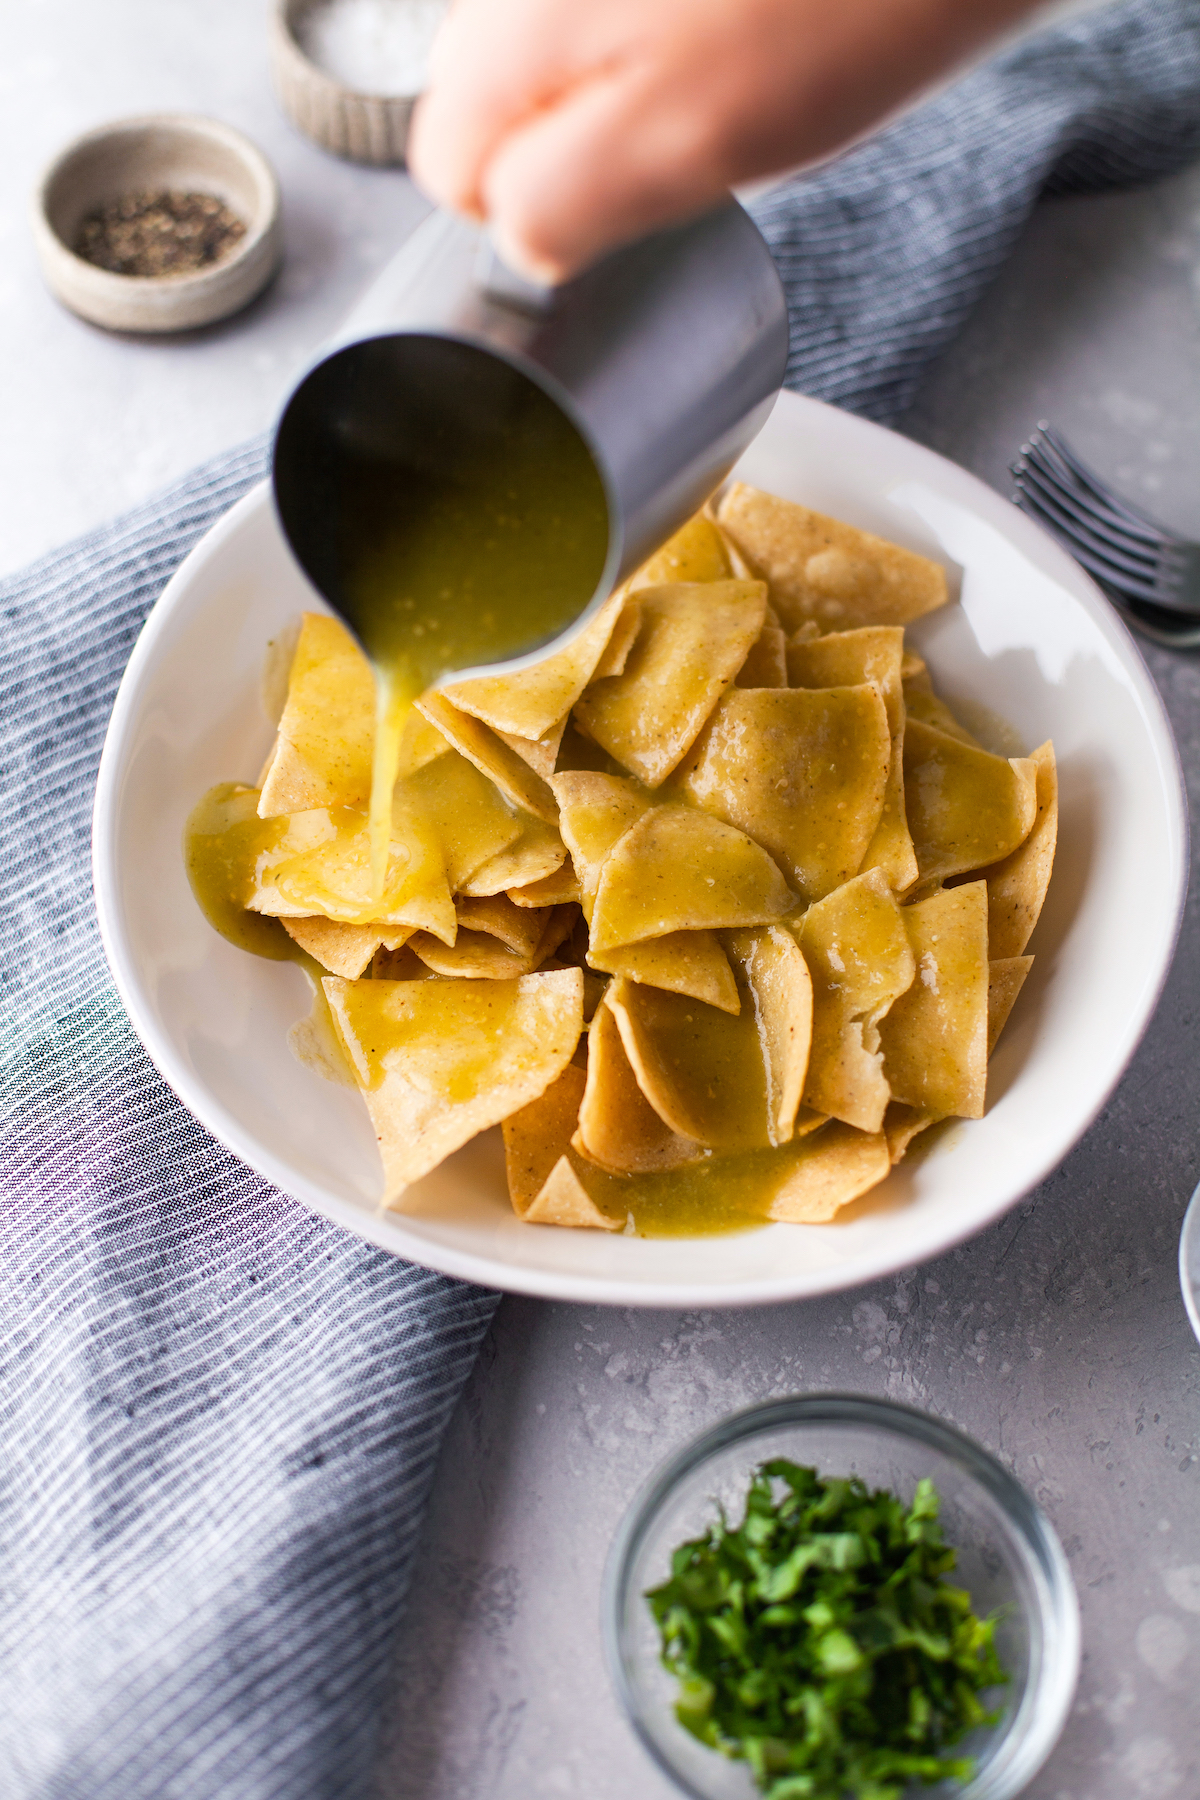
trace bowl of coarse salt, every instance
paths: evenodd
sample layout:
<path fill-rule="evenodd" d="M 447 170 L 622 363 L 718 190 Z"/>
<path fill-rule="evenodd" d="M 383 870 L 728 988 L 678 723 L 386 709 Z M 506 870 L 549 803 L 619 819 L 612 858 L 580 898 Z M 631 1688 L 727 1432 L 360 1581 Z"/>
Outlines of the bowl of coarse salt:
<path fill-rule="evenodd" d="M 424 87 L 433 40 L 448 8 L 448 0 L 275 0 L 270 41 L 272 79 L 281 105 L 293 124 L 320 147 L 351 160 L 378 165 L 403 165 L 412 108 Z"/>

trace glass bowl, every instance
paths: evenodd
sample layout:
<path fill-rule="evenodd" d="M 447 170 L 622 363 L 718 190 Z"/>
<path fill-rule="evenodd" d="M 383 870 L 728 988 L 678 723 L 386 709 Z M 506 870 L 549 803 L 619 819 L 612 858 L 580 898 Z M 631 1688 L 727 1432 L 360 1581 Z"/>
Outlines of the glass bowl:
<path fill-rule="evenodd" d="M 1186 1310 L 1195 1335 L 1200 1339 L 1200 1185 L 1192 1195 L 1182 1228 L 1179 1251 L 1179 1267 L 1181 1287 Z"/>
<path fill-rule="evenodd" d="M 1025 1489 L 979 1446 L 941 1421 L 896 1403 L 846 1394 L 813 1394 L 763 1403 L 731 1417 L 686 1446 L 654 1475 L 630 1507 L 610 1554 L 603 1601 L 606 1650 L 617 1691 L 641 1740 L 660 1766 L 693 1800 L 754 1800 L 759 1793 L 746 1766 L 702 1745 L 679 1725 L 672 1711 L 679 1684 L 659 1663 L 660 1637 L 643 1594 L 667 1577 L 673 1548 L 705 1531 L 722 1503 L 734 1523 L 741 1520 L 748 1479 L 761 1462 L 779 1456 L 816 1468 L 822 1476 L 858 1474 L 868 1486 L 892 1489 L 908 1502 L 919 1478 L 931 1477 L 940 1497 L 944 1537 L 960 1554 L 951 1581 L 968 1589 L 977 1614 L 1001 1613 L 995 1642 L 1010 1683 L 985 1700 L 1003 1709 L 999 1723 L 965 1737 L 953 1752 L 976 1758 L 972 1780 L 914 1788 L 914 1793 L 955 1795 L 958 1800 L 1009 1800 L 1024 1788 L 1048 1756 L 1065 1722 L 1077 1680 L 1080 1650 L 1078 1603 L 1066 1559 L 1052 1527 Z"/>

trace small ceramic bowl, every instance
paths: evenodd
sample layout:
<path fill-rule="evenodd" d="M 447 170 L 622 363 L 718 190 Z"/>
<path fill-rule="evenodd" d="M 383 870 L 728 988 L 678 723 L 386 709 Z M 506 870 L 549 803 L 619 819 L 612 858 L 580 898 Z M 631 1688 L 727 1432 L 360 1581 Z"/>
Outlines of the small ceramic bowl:
<path fill-rule="evenodd" d="M 1000 1614 L 995 1643 L 1010 1683 L 984 1699 L 1002 1712 L 997 1725 L 974 1732 L 953 1749 L 976 1760 L 971 1781 L 952 1787 L 957 1800 L 1013 1800 L 1041 1767 L 1062 1730 L 1077 1683 L 1080 1649 L 1078 1604 L 1066 1559 L 1051 1525 L 1026 1491 L 986 1451 L 941 1421 L 901 1405 L 854 1395 L 815 1394 L 765 1403 L 730 1418 L 683 1449 L 656 1473 L 633 1504 L 613 1546 L 606 1578 L 603 1620 L 610 1671 L 636 1731 L 657 1763 L 692 1800 L 752 1800 L 758 1794 L 747 1766 L 700 1744 L 674 1718 L 678 1684 L 661 1665 L 659 1634 L 643 1595 L 669 1575 L 671 1551 L 712 1524 L 719 1503 L 737 1523 L 752 1471 L 775 1456 L 816 1467 L 823 1476 L 857 1474 L 871 1487 L 891 1488 L 908 1501 L 921 1477 L 931 1477 L 940 1497 L 943 1535 L 960 1553 L 951 1581 L 969 1590 L 976 1614 Z"/>
<path fill-rule="evenodd" d="M 327 0 L 275 0 L 272 14 L 269 47 L 272 81 L 283 110 L 298 130 L 323 149 L 350 160 L 371 165 L 404 165 L 409 125 L 417 94 L 391 95 L 361 92 L 346 86 L 312 60 L 303 47 L 304 26 L 310 14 Z"/>
<path fill-rule="evenodd" d="M 208 324 L 237 312 L 259 294 L 278 269 L 283 254 L 279 187 L 273 169 L 259 150 L 239 132 L 217 121 L 191 115 L 157 114 L 118 121 L 85 134 L 64 149 L 45 171 L 33 198 L 33 230 L 43 275 L 57 299 L 84 318 L 109 329 L 141 333 L 175 332 Z M 98 267 L 77 254 L 74 248 L 82 221 L 96 209 L 133 192 L 169 189 L 213 195 L 246 223 L 246 233 L 227 256 L 195 273 L 148 277 L 127 276 Z"/>

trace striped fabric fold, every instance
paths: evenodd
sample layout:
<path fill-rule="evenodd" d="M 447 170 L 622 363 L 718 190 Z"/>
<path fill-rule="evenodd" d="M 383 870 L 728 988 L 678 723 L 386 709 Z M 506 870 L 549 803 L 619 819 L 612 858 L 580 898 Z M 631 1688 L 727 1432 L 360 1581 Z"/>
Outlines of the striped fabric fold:
<path fill-rule="evenodd" d="M 203 467 L 159 499 L 0 584 L 5 646 L 0 681 L 0 1511 L 0 1796 L 20 1800 L 356 1800 L 370 1789 L 375 1735 L 416 1539 L 442 1432 L 495 1306 L 494 1296 L 398 1261 L 305 1212 L 216 1145 L 165 1088 L 133 1036 L 104 968 L 90 895 L 89 829 L 96 765 L 117 682 L 148 609 L 191 544 L 265 471 L 265 446 L 257 442 Z M 1151 178 L 1200 152 L 1200 0 L 1137 0 L 1046 33 L 998 59 L 836 164 L 773 191 L 755 209 L 785 275 L 793 324 L 788 384 L 879 419 L 895 419 L 1009 250 L 1037 197 Z"/>
<path fill-rule="evenodd" d="M 931 360 L 948 345 L 1010 252 L 1038 199 L 1137 183 L 1171 172 L 1200 154 L 1200 0 L 1135 0 L 1054 27 L 1025 40 L 872 139 L 814 174 L 790 180 L 761 197 L 751 209 L 771 248 L 787 288 L 791 328 L 787 386 L 882 422 L 894 423 L 904 415 Z"/>

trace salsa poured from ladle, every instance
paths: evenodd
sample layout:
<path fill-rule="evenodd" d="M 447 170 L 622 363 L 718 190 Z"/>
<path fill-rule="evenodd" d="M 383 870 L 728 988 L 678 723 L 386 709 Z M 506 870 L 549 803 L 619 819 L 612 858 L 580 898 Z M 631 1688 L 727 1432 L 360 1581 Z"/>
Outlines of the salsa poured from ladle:
<path fill-rule="evenodd" d="M 319 366 L 296 393 L 281 424 L 275 458 L 276 493 L 284 529 L 304 569 L 358 636 L 376 672 L 377 712 L 370 817 L 372 877 L 375 893 L 383 891 L 401 734 L 412 701 L 450 673 L 509 660 L 549 644 L 582 615 L 604 576 L 610 541 L 609 509 L 602 478 L 581 432 L 554 400 L 523 372 L 470 345 L 433 336 L 397 335 L 351 345 Z"/>

